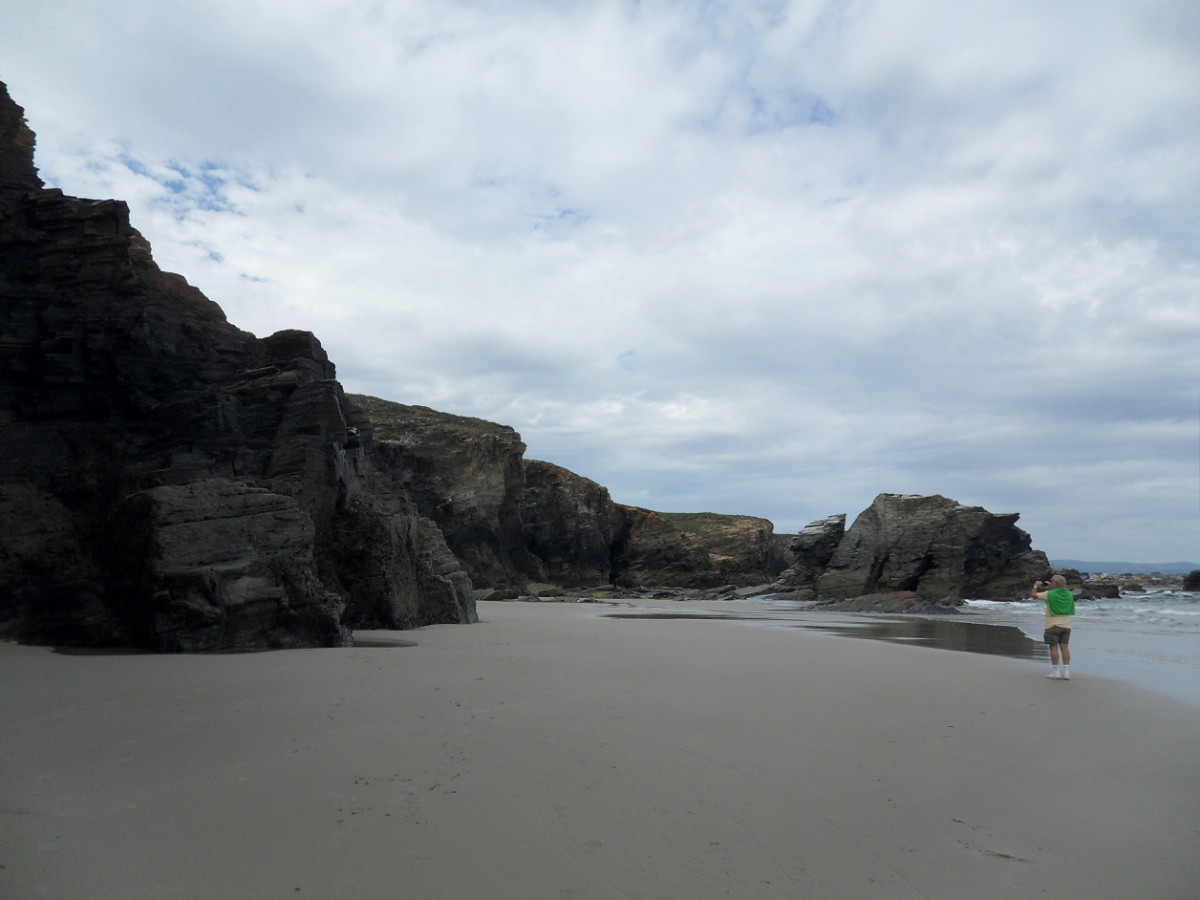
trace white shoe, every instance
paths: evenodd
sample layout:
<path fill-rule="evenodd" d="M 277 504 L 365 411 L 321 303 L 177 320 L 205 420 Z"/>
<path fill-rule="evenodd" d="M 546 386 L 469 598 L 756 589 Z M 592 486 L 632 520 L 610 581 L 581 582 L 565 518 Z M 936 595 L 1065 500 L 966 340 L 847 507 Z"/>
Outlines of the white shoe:
<path fill-rule="evenodd" d="M 1069 672 L 1064 670 L 1061 676 L 1062 680 L 1070 680 L 1070 676 Z"/>
<path fill-rule="evenodd" d="M 1062 675 L 1056 670 L 1045 676 L 1050 679 L 1061 679 Z"/>

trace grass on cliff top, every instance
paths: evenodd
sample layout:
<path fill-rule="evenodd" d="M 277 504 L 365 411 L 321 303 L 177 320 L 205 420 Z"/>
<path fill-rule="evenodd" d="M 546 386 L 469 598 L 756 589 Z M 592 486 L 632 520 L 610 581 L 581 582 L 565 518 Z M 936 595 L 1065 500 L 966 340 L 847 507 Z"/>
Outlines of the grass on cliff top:
<path fill-rule="evenodd" d="M 770 524 L 767 520 L 756 517 L 742 515 L 706 513 L 657 513 L 660 517 L 673 527 L 682 532 L 700 534 L 727 529 L 736 525 L 744 525 L 748 523 L 763 524 Z"/>
<path fill-rule="evenodd" d="M 347 399 L 352 406 L 360 410 L 373 425 L 375 437 L 381 440 L 400 441 L 416 432 L 424 432 L 432 429 L 451 430 L 470 435 L 494 434 L 498 432 L 513 432 L 513 428 L 485 420 L 437 411 L 423 406 L 408 405 L 360 394 L 346 394 Z"/>

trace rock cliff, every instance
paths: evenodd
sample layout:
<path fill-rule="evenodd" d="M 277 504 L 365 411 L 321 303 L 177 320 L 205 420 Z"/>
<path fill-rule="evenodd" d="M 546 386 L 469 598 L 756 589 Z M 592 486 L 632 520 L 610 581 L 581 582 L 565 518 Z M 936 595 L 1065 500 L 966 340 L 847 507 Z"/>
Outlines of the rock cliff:
<path fill-rule="evenodd" d="M 854 522 L 838 544 L 824 571 L 815 578 L 815 589 L 820 600 L 837 601 L 866 595 L 909 592 L 922 600 L 934 601 L 950 598 L 979 598 L 1014 599 L 1026 595 L 1032 582 L 1050 570 L 1046 555 L 1031 548 L 1030 536 L 1015 525 L 1019 514 L 993 514 L 980 507 L 967 507 L 945 497 L 881 494 Z"/>
<path fill-rule="evenodd" d="M 785 565 L 770 521 L 751 517 L 708 514 L 668 514 L 615 504 L 603 486 L 549 462 L 524 459 L 525 444 L 511 427 L 362 395 L 349 395 L 349 400 L 368 422 L 373 436 L 369 457 L 377 477 L 374 488 L 410 497 L 422 516 L 436 523 L 477 588 L 491 589 L 493 596 L 515 596 L 532 581 L 571 587 L 606 585 L 615 577 L 627 585 L 648 584 L 671 587 L 710 587 L 728 582 L 745 585 L 770 581 Z"/>
<path fill-rule="evenodd" d="M 363 395 L 350 395 L 350 400 L 369 419 L 374 436 L 369 454 L 375 467 L 394 492 L 411 498 L 421 515 L 438 524 L 448 546 L 477 585 L 503 590 L 522 587 L 535 567 L 527 552 L 522 514 L 525 486 L 524 444 L 514 429 L 484 420 L 443 413 L 425 407 L 401 404 Z"/>
<path fill-rule="evenodd" d="M 615 573 L 622 584 L 698 588 L 726 585 L 755 585 L 773 582 L 787 564 L 784 553 L 773 533 L 773 523 L 757 517 L 700 513 L 691 514 L 661 513 L 635 507 L 619 507 L 625 523 L 619 534 L 615 554 Z"/>
<path fill-rule="evenodd" d="M 82 200 L 44 187 L 32 165 L 34 141 L 20 110 L 0 84 L 0 514 L 0 633 L 29 641 L 93 644 L 128 643 L 165 650 L 341 645 L 349 640 L 348 626 L 363 622 L 407 625 L 475 618 L 470 580 L 409 496 L 371 491 L 378 474 L 330 363 L 315 336 L 285 331 L 262 340 L 229 324 L 220 308 L 179 276 L 161 272 L 123 202 Z"/>
<path fill-rule="evenodd" d="M 622 510 L 610 498 L 608 490 L 599 484 L 551 463 L 530 460 L 525 463 L 526 482 L 522 515 L 527 548 L 534 563 L 536 580 L 569 586 L 604 585 L 611 581 L 620 551 L 618 540 L 626 527 Z"/>
<path fill-rule="evenodd" d="M 804 591 L 814 592 L 817 578 L 825 571 L 844 536 L 846 514 L 837 514 L 811 523 L 792 538 L 789 547 L 794 563 L 779 576 L 776 585 L 779 589 L 792 592 Z"/>

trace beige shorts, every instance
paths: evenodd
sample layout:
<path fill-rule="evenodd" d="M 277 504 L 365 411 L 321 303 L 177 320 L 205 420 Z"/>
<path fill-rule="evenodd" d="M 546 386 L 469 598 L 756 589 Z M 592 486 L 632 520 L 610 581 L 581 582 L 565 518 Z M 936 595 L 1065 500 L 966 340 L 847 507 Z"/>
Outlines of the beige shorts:
<path fill-rule="evenodd" d="M 1044 641 L 1048 644 L 1069 644 L 1071 629 L 1060 626 L 1053 626 L 1045 629 L 1044 634 Z"/>

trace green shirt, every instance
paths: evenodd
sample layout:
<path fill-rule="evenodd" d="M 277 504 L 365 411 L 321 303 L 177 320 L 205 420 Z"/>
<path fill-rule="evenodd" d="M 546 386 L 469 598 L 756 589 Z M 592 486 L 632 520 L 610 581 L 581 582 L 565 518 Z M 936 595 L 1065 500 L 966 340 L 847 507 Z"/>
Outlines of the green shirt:
<path fill-rule="evenodd" d="M 1060 587 L 1049 590 L 1046 594 L 1046 601 L 1048 614 L 1057 616 L 1064 615 L 1073 615 L 1075 611 L 1074 595 L 1066 588 Z"/>

